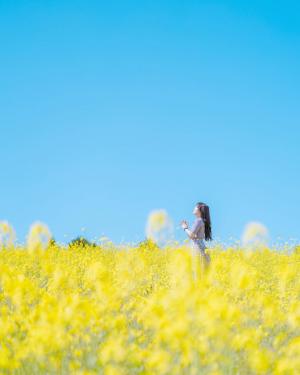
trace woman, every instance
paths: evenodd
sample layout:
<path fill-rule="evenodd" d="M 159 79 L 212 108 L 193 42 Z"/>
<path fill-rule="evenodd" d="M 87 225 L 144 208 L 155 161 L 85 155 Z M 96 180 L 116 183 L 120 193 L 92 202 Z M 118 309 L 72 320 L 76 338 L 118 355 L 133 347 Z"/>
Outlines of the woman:
<path fill-rule="evenodd" d="M 209 254 L 205 252 L 206 246 L 204 240 L 212 240 L 211 225 L 210 214 L 209 207 L 204 203 L 200 202 L 196 204 L 196 205 L 192 213 L 197 217 L 191 229 L 188 228 L 188 224 L 184 219 L 181 223 L 182 227 L 192 241 L 192 250 L 194 255 L 199 253 L 202 265 L 206 268 L 209 264 L 211 260 Z"/>

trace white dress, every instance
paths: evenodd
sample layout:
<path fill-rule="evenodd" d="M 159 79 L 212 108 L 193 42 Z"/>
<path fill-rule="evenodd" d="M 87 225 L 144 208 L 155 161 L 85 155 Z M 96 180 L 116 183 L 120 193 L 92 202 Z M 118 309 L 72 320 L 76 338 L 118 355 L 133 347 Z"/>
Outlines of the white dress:
<path fill-rule="evenodd" d="M 192 226 L 191 231 L 195 236 L 196 234 L 196 238 L 191 239 L 191 244 L 192 248 L 204 254 L 206 247 L 204 240 L 205 238 L 205 225 L 203 220 L 200 216 L 200 218 L 196 218 L 196 219 Z"/>
<path fill-rule="evenodd" d="M 197 255 L 200 256 L 202 266 L 207 267 L 211 260 L 209 254 L 205 252 L 206 246 L 204 241 L 205 237 L 205 224 L 202 218 L 200 217 L 201 218 L 196 218 L 196 219 L 191 229 L 191 232 L 196 235 L 196 238 L 191 239 L 191 248 L 192 254 L 193 256 Z M 196 273 L 195 263 L 193 260 L 194 278 Z"/>

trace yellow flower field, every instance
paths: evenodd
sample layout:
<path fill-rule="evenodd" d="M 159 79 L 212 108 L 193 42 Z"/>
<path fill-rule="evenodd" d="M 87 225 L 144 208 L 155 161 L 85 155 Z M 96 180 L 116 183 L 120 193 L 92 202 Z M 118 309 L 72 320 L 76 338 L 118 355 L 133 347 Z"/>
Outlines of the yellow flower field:
<path fill-rule="evenodd" d="M 188 247 L 172 247 L 162 250 L 149 241 L 134 247 L 60 247 L 53 245 L 45 250 L 39 248 L 29 251 L 24 248 L 3 249 L 0 253 L 0 374 L 103 374 L 107 375 L 138 374 L 300 374 L 300 253 L 296 251 L 290 254 L 265 248 L 251 251 L 244 249 L 209 249 L 212 264 L 205 272 L 197 262 L 195 270 Z"/>

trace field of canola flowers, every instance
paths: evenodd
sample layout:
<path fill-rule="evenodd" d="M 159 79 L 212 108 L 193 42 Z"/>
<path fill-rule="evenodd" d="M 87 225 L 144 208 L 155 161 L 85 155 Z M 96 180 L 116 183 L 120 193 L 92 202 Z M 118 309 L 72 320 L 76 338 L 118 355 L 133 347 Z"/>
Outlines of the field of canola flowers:
<path fill-rule="evenodd" d="M 265 248 L 254 250 L 209 248 L 212 261 L 210 267 L 205 273 L 197 262 L 197 276 L 194 280 L 191 254 L 187 246 L 160 249 L 149 241 L 132 248 L 102 247 L 60 247 L 54 244 L 46 249 L 31 250 L 17 247 L 1 250 L 0 255 L 0 374 L 103 374 L 107 375 L 138 374 L 300 374 L 300 253 L 295 251 L 290 254 Z"/>

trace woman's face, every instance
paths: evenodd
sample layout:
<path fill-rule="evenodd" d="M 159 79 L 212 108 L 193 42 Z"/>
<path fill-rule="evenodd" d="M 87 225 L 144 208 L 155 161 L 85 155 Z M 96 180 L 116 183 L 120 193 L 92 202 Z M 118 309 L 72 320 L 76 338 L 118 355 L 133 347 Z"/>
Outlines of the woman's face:
<path fill-rule="evenodd" d="M 200 214 L 200 210 L 199 210 L 198 206 L 195 206 L 193 210 L 193 214 L 197 216 Z"/>

